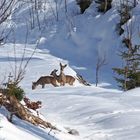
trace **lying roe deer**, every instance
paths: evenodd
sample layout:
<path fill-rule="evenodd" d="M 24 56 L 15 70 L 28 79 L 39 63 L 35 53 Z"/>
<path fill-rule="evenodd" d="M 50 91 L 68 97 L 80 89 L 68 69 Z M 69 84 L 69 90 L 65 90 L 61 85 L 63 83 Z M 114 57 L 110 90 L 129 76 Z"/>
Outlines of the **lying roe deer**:
<path fill-rule="evenodd" d="M 61 86 L 62 78 L 61 80 L 61 75 L 57 75 L 56 72 L 59 70 L 54 69 L 51 73 L 50 75 L 54 76 L 54 77 L 58 82 L 58 84 L 59 82 Z M 68 85 L 73 85 L 74 81 L 75 83 L 75 78 L 69 75 L 65 75 L 66 81 L 64 82 L 70 84 Z"/>
<path fill-rule="evenodd" d="M 64 86 L 66 82 L 66 75 L 64 73 L 64 69 L 67 65 L 68 64 L 62 65 L 60 62 L 60 76 L 59 74 L 60 80 L 60 85 L 63 85 Z"/>
<path fill-rule="evenodd" d="M 46 87 L 45 86 L 45 84 L 51 84 L 55 87 L 59 86 L 57 85 L 57 81 L 54 77 L 50 76 L 43 76 L 39 78 L 36 82 L 32 82 L 32 90 L 33 90 L 37 87 L 35 86 L 42 85 L 42 88 Z"/>

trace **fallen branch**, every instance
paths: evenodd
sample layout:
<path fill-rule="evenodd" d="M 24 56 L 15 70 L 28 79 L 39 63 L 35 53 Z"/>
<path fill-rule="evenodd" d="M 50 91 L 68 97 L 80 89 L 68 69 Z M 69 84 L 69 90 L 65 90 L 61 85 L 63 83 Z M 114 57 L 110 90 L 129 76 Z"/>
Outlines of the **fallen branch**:
<path fill-rule="evenodd" d="M 31 111 L 24 107 L 25 106 L 21 104 L 16 98 L 17 97 L 12 96 L 8 96 L 7 99 L 7 101 L 3 102 L 5 103 L 2 103 L 9 112 L 14 112 L 14 115 L 21 119 L 31 123 L 34 125 L 39 126 L 43 126 L 45 128 L 50 128 L 54 130 L 58 130 L 57 128 L 50 123 L 46 121 L 43 120 L 37 116 L 33 115 L 31 112 Z"/>

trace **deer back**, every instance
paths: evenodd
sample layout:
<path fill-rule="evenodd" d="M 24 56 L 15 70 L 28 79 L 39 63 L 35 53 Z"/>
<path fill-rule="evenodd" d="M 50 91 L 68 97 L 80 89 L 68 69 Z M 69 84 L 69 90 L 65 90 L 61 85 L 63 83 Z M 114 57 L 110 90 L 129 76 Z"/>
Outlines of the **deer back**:
<path fill-rule="evenodd" d="M 75 83 L 75 78 L 73 76 L 67 75 L 66 76 L 66 83 L 70 84 L 68 85 L 73 85 L 74 81 Z"/>
<path fill-rule="evenodd" d="M 51 76 L 43 76 L 39 78 L 36 83 L 39 85 L 39 84 L 43 85 L 41 84 L 47 84 L 52 83 L 57 80 L 53 77 Z"/>
<path fill-rule="evenodd" d="M 56 87 L 57 85 L 58 87 L 56 79 L 54 77 L 50 76 L 44 76 L 40 77 L 37 81 L 32 83 L 32 89 L 35 89 L 37 87 L 35 86 L 42 85 L 42 88 L 44 88 L 44 85 L 47 84 L 51 84 Z"/>

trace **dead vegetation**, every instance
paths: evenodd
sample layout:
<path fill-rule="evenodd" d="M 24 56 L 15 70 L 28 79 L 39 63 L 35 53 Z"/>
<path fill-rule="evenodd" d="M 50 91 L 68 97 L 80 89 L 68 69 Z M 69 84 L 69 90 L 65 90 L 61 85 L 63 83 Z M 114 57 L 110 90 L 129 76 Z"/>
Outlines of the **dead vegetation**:
<path fill-rule="evenodd" d="M 49 128 L 51 129 L 58 130 L 57 128 L 50 123 L 45 120 L 44 120 L 37 116 L 33 115 L 31 111 L 18 101 L 15 96 L 9 96 L 5 95 L 2 93 L 1 92 L 0 99 L 0 105 L 5 107 L 9 112 L 11 112 L 12 115 L 11 115 L 9 120 L 12 122 L 12 116 L 14 115 L 21 119 L 26 121 L 32 124 L 37 126 L 41 126 L 45 128 Z M 34 109 L 37 109 L 35 108 L 40 107 L 40 101 L 38 106 L 38 104 L 37 102 L 32 104 L 34 104 Z M 35 105 L 36 103 L 37 107 Z"/>

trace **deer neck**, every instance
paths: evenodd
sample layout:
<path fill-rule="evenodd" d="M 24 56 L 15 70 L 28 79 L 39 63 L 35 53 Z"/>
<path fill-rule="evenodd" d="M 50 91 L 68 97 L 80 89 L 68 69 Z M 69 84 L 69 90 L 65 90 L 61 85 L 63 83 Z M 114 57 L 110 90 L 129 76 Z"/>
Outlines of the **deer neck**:
<path fill-rule="evenodd" d="M 56 80 L 59 80 L 59 76 L 55 73 L 53 75 Z"/>
<path fill-rule="evenodd" d="M 35 84 L 35 86 L 38 86 L 40 83 L 40 81 L 37 81 Z"/>

